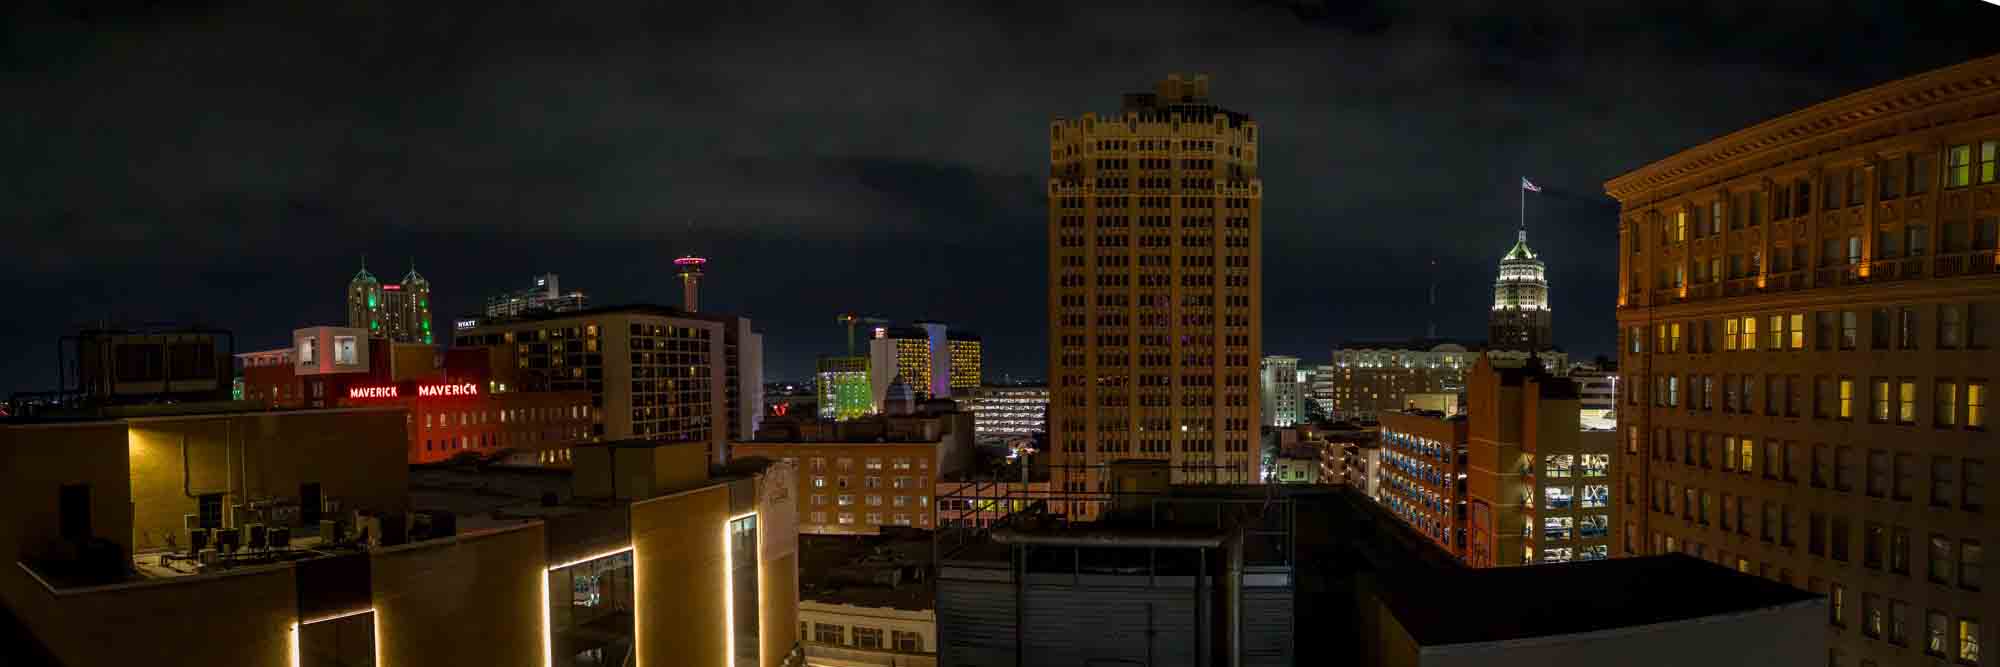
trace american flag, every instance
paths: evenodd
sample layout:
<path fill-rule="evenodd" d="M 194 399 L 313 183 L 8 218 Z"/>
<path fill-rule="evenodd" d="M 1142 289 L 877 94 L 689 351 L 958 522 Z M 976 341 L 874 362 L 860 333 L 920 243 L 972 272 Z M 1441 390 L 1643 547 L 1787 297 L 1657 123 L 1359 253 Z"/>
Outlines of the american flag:
<path fill-rule="evenodd" d="M 1541 193 L 1541 189 L 1526 178 L 1522 177 L 1521 182 L 1521 186 L 1524 190 Z"/>

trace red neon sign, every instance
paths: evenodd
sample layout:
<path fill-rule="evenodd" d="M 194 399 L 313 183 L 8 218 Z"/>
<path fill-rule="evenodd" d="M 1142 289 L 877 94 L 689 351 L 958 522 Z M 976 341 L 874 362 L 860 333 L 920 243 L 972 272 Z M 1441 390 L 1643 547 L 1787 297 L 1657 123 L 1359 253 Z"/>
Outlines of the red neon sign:
<path fill-rule="evenodd" d="M 422 385 L 417 387 L 418 395 L 426 397 L 437 396 L 473 396 L 478 395 L 478 385 L 473 383 L 456 384 Z"/>
<path fill-rule="evenodd" d="M 480 393 L 478 383 L 444 383 L 446 384 L 415 385 L 416 397 L 439 397 L 476 396 Z M 400 387 L 396 385 L 349 387 L 348 394 L 350 399 L 382 399 L 401 398 Z"/>
<path fill-rule="evenodd" d="M 349 387 L 349 395 L 350 399 L 377 398 L 399 398 L 398 386 L 377 386 Z"/>

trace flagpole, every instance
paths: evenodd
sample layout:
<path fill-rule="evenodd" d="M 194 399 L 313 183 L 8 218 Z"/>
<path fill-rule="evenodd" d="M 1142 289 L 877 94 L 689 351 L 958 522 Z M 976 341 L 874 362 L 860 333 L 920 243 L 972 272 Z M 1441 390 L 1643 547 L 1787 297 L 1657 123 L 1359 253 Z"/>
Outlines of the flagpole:
<path fill-rule="evenodd" d="M 1522 184 L 1517 184 L 1517 193 L 1520 203 L 1520 220 L 1518 232 L 1524 233 L 1525 229 L 1525 193 L 1526 189 L 1525 184 L 1525 177 Z"/>

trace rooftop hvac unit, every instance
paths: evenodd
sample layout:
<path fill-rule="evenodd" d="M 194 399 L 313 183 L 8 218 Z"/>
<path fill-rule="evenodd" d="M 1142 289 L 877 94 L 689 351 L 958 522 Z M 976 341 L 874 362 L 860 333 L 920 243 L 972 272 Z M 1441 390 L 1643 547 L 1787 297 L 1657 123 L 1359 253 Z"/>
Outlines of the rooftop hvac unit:
<path fill-rule="evenodd" d="M 244 527 L 246 534 L 246 547 L 253 550 L 261 550 L 267 547 L 267 535 L 266 526 L 261 523 L 251 523 Z"/>
<path fill-rule="evenodd" d="M 319 524 L 318 528 L 322 546 L 331 546 L 345 539 L 345 524 L 339 520 L 329 519 L 322 519 Z"/>
<path fill-rule="evenodd" d="M 189 547 L 189 557 L 199 556 L 202 551 L 209 546 L 210 540 L 209 530 L 198 527 L 194 527 L 187 530 L 188 538 L 187 543 Z"/>
<path fill-rule="evenodd" d="M 241 542 L 241 534 L 239 529 L 231 528 L 216 529 L 216 547 L 226 553 L 233 553 L 239 549 Z"/>
<path fill-rule="evenodd" d="M 268 545 L 270 549 L 279 550 L 288 550 L 290 547 L 291 531 L 290 527 L 280 526 L 269 528 L 268 535 Z"/>

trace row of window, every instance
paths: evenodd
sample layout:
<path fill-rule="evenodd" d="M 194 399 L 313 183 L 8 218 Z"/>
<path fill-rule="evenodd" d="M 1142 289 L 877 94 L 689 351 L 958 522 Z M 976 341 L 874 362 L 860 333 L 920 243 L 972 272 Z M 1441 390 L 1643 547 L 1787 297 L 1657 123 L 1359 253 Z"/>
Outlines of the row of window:
<path fill-rule="evenodd" d="M 856 625 L 850 629 L 842 625 L 800 621 L 800 640 L 830 645 L 848 645 L 865 649 L 884 649 L 902 652 L 925 652 L 921 634 L 897 630 L 890 630 L 885 644 L 883 629 Z"/>
<path fill-rule="evenodd" d="M 561 420 L 582 420 L 589 416 L 591 407 L 580 404 L 559 407 L 540 407 L 444 412 L 424 412 L 424 428 L 442 428 L 452 426 L 481 425 L 491 423 L 543 423 Z"/>
<path fill-rule="evenodd" d="M 925 476 L 910 477 L 906 476 L 899 476 L 891 479 L 891 488 L 900 489 L 907 489 L 926 488 L 929 479 Z M 863 488 L 872 489 L 882 488 L 882 477 L 870 475 L 863 478 Z M 833 477 L 832 488 L 845 489 L 849 488 L 849 477 L 845 476 Z M 813 488 L 828 488 L 829 482 L 827 477 L 814 476 L 811 483 Z"/>
<path fill-rule="evenodd" d="M 1671 218 L 1656 212 L 1651 215 L 1663 244 L 1683 242 L 1689 237 L 1691 213 L 1695 239 L 1721 233 L 1723 228 L 1738 229 L 1763 223 L 1767 200 L 1772 219 L 1783 219 L 1811 214 L 1812 181 L 1803 177 L 1765 191 L 1722 192 L 1704 204 L 1674 212 Z M 1929 153 L 1908 154 L 1883 160 L 1876 168 L 1876 193 L 1880 201 L 1927 193 L 1935 181 L 1947 189 L 1995 183 L 2000 177 L 1996 172 L 1996 154 L 2000 154 L 2000 141 L 1986 140 L 1949 146 L 1943 152 L 1945 168 L 1941 175 L 1936 170 L 1938 155 Z M 1858 166 L 1828 168 L 1824 171 L 1822 209 L 1859 206 L 1865 203 L 1868 186 L 1866 169 Z M 1639 252 L 1638 220 L 1629 221 L 1634 253 Z"/>
<path fill-rule="evenodd" d="M 1921 459 L 1920 455 L 1880 449 L 1861 450 L 1855 447 L 1803 443 L 1766 438 L 1763 442 L 1761 474 L 1764 479 L 1794 484 L 1800 481 L 1800 466 L 1809 464 L 1810 487 L 1847 492 L 1855 491 L 1861 457 L 1866 454 L 1864 493 L 1870 497 L 1912 501 Z M 1677 440 L 1671 429 L 1662 429 L 1656 433 L 1650 450 L 1653 460 L 1713 470 L 1712 460 L 1720 459 L 1724 471 L 1748 475 L 1759 471 L 1756 438 L 1683 431 Z M 1973 512 L 1983 511 L 1984 459 L 1932 455 L 1929 459 L 1929 505 L 1939 508 L 1956 508 Z M 1673 514 L 1672 498 L 1654 497 L 1653 507 Z M 1721 456 L 1710 456 L 1719 443 Z M 1626 475 L 1628 488 L 1637 476 Z M 1669 480 L 1654 480 L 1658 484 L 1672 485 Z"/>
<path fill-rule="evenodd" d="M 862 524 L 878 526 L 884 525 L 903 526 L 929 526 L 930 512 L 908 513 L 898 513 L 891 515 L 871 511 L 860 518 Z M 839 525 L 856 525 L 857 515 L 850 512 L 839 512 L 832 515 L 835 523 Z M 829 512 L 815 511 L 810 514 L 811 519 L 810 523 L 824 525 L 828 523 Z"/>
<path fill-rule="evenodd" d="M 1814 311 L 1808 328 L 1808 313 L 1733 316 L 1720 319 L 1654 323 L 1652 352 L 1657 354 L 1710 353 L 1718 351 L 1716 333 L 1720 331 L 1720 351 L 1806 351 L 1809 332 L 1813 351 L 1858 350 L 1863 334 L 1859 325 L 1864 310 Z M 1867 341 L 1871 350 L 1984 349 L 1990 345 L 1995 331 L 2000 329 L 2000 309 L 1981 303 L 1931 305 L 1868 309 Z M 1627 354 L 1636 355 L 1647 352 L 1645 328 L 1633 325 L 1625 333 Z M 1926 319 L 1933 330 L 1931 337 L 1924 334 Z"/>
<path fill-rule="evenodd" d="M 929 502 L 929 496 L 894 496 L 890 498 L 890 505 L 896 507 L 909 507 L 926 508 Z M 855 496 L 844 494 L 832 497 L 833 504 L 843 507 L 852 506 L 857 502 Z M 884 496 L 876 495 L 867 495 L 863 500 L 867 506 L 882 506 L 884 502 Z M 810 499 L 812 505 L 818 506 L 828 505 L 829 496 L 822 494 L 813 494 Z"/>
<path fill-rule="evenodd" d="M 1916 612 L 1911 604 L 1891 597 L 1863 591 L 1858 618 L 1853 616 L 1852 601 L 1846 584 L 1810 576 L 1805 584 L 1808 591 L 1826 595 L 1830 625 L 1837 629 L 1845 629 L 1858 621 L 1861 636 L 1900 647 L 1910 646 L 1912 631 L 1918 631 Z M 1922 653 L 1933 658 L 1954 660 L 1963 664 L 1975 665 L 1981 662 L 1981 626 L 1978 617 L 1952 614 L 1946 610 L 1932 608 L 1924 611 L 1920 639 Z M 1713 556 L 1713 562 L 1788 585 L 1797 585 L 1789 569 L 1774 566 L 1771 562 L 1754 563 L 1744 554 L 1737 555 L 1718 549 Z M 1655 531 L 1651 536 L 1651 553 L 1682 552 L 1703 559 L 1711 558 L 1704 544 Z M 1842 665 L 1843 652 L 1836 648 L 1829 651 L 1829 664 Z M 1627 550 L 1632 550 L 1629 521 Z"/>
<path fill-rule="evenodd" d="M 1857 380 L 1843 376 L 1813 376 L 1810 397 L 1802 394 L 1807 390 L 1800 375 L 1765 374 L 1760 384 L 1756 375 L 1722 374 L 1720 390 L 1715 387 L 1716 375 L 1686 375 L 1653 375 L 1652 406 L 1677 409 L 1683 407 L 1682 386 L 1687 385 L 1686 410 L 1690 413 L 1714 410 L 1719 396 L 1723 413 L 1758 414 L 1756 397 L 1761 384 L 1764 397 L 1761 413 L 1767 416 L 1801 417 L 1801 404 L 1809 400 L 1813 419 L 1848 420 L 1856 419 Z M 1986 427 L 1988 380 L 1941 378 L 1930 383 L 1930 423 L 1934 428 L 1982 430 Z M 1913 378 L 1868 378 L 1868 422 L 1881 424 L 1918 425 L 1920 417 L 1919 381 Z M 1638 392 L 1628 393 L 1628 404 L 1638 404 Z"/>

